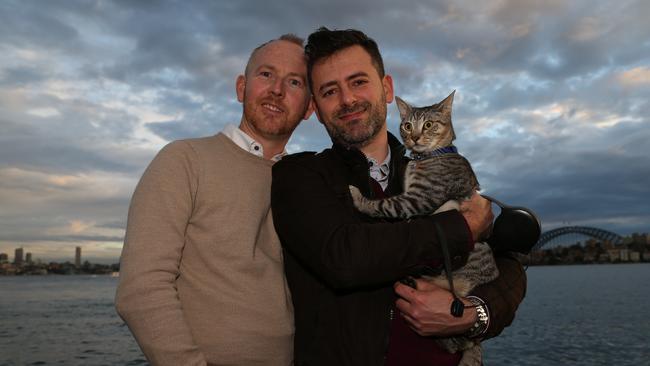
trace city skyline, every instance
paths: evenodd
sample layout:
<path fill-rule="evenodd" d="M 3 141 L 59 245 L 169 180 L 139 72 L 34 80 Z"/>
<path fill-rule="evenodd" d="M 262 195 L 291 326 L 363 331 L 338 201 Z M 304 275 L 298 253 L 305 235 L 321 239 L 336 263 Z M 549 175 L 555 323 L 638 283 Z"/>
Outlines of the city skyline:
<path fill-rule="evenodd" d="M 245 2 L 229 4 L 218 2 L 128 1 L 8 1 L 0 3 L 0 226 L 0 252 L 11 253 L 20 245 L 42 260 L 59 259 L 61 253 L 75 253 L 75 247 L 83 245 L 84 257 L 113 264 L 120 255 L 130 197 L 143 170 L 159 149 L 173 139 L 216 134 L 227 123 L 238 123 L 242 108 L 235 98 L 234 83 L 253 47 L 288 31 L 304 37 L 320 26 L 361 29 L 379 42 L 387 72 L 393 76 L 397 95 L 417 106 L 435 103 L 456 89 L 453 115 L 459 151 L 471 161 L 485 192 L 503 202 L 532 208 L 541 219 L 544 231 L 567 225 L 594 226 L 624 235 L 650 231 L 650 46 L 649 2 L 639 1 L 573 1 L 491 0 L 479 3 L 471 1 L 341 2 Z M 288 144 L 289 152 L 326 149 L 330 142 L 322 125 L 314 117 L 302 123 Z M 388 127 L 394 133 L 400 121 L 395 105 L 388 105 Z"/>
<path fill-rule="evenodd" d="M 83 262 L 87 261 L 92 263 L 111 264 L 117 263 L 119 260 L 110 260 L 110 258 L 103 257 L 97 258 L 87 258 L 84 256 L 82 261 L 82 246 L 76 246 L 73 253 L 69 258 L 65 256 L 57 258 L 51 258 L 52 260 L 45 260 L 37 256 L 40 253 L 34 253 L 30 251 L 26 251 L 24 246 L 14 248 L 14 253 L 13 260 L 8 252 L 0 251 L 0 262 L 4 260 L 13 264 L 21 264 L 25 263 L 27 264 L 39 262 L 39 261 L 44 263 L 52 261 L 53 262 L 68 262 L 73 264 L 77 267 L 81 266 Z M 89 259 L 94 259 L 99 261 L 92 261 Z"/>

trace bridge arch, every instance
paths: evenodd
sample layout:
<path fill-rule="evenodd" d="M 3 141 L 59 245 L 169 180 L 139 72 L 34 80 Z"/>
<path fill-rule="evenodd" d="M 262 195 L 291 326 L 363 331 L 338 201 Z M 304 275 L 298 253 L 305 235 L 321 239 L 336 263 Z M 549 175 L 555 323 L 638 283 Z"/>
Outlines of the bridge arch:
<path fill-rule="evenodd" d="M 542 247 L 554 239 L 560 236 L 570 234 L 579 234 L 604 241 L 610 242 L 613 244 L 621 244 L 623 239 L 622 236 L 612 232 L 598 228 L 581 226 L 569 226 L 563 227 L 544 232 L 540 237 L 533 250 L 541 249 Z"/>

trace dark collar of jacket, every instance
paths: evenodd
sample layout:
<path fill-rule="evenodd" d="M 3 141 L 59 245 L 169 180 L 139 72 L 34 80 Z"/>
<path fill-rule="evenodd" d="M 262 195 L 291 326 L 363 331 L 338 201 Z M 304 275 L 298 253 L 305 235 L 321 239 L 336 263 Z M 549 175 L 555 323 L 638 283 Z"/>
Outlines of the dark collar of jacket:
<path fill-rule="evenodd" d="M 332 150 L 335 154 L 339 155 L 347 165 L 351 172 L 351 182 L 360 189 L 365 196 L 373 198 L 374 194 L 370 186 L 370 178 L 367 158 L 361 151 L 356 148 L 350 148 L 334 142 Z M 391 150 L 391 156 L 389 182 L 385 193 L 390 196 L 398 194 L 403 191 L 403 177 L 405 169 L 409 159 L 405 156 L 406 148 L 399 142 L 395 136 L 388 132 L 388 143 Z"/>

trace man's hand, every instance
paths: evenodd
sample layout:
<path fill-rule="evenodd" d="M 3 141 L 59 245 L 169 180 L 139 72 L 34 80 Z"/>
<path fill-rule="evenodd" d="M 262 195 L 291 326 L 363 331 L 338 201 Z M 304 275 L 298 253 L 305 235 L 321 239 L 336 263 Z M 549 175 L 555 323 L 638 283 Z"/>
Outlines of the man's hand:
<path fill-rule="evenodd" d="M 448 336 L 461 334 L 468 330 L 477 320 L 476 310 L 472 307 L 466 308 L 462 317 L 454 317 L 450 312 L 451 304 L 453 300 L 452 294 L 448 291 L 424 280 L 416 280 L 417 286 L 417 290 L 398 282 L 394 286 L 395 291 L 400 298 L 396 301 L 396 306 L 412 329 L 421 336 Z M 469 301 L 463 300 L 466 305 L 470 305 Z"/>
<path fill-rule="evenodd" d="M 475 191 L 470 199 L 461 202 L 460 211 L 467 222 L 471 232 L 473 241 L 476 242 L 481 240 L 489 235 L 494 217 L 492 210 L 491 202 L 483 197 Z"/>

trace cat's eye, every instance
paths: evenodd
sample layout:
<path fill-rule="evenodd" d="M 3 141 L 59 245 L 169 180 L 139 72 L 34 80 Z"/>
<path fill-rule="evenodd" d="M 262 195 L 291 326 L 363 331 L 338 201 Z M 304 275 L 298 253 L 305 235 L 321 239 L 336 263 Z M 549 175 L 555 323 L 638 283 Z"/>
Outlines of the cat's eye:
<path fill-rule="evenodd" d="M 429 129 L 433 127 L 433 122 L 429 121 L 428 121 L 424 124 L 424 128 L 427 129 Z"/>
<path fill-rule="evenodd" d="M 412 127 L 412 125 L 409 121 L 409 123 L 404 123 L 402 127 L 405 131 L 411 131 Z"/>

